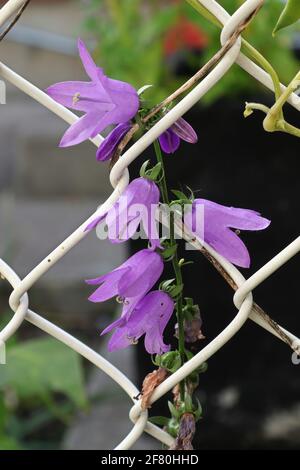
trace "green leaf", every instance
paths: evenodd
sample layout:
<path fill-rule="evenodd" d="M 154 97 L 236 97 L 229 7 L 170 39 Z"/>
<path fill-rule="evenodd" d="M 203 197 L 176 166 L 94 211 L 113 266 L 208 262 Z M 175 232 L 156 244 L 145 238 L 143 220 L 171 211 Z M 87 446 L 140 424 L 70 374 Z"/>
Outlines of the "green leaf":
<path fill-rule="evenodd" d="M 281 14 L 273 31 L 273 35 L 275 35 L 277 31 L 293 24 L 297 22 L 300 18 L 300 1 L 298 0 L 287 0 L 287 2 Z"/>
<path fill-rule="evenodd" d="M 27 398 L 37 396 L 43 396 L 47 393 L 52 392 L 59 392 L 63 393 L 67 396 L 79 407 L 86 407 L 87 401 L 84 389 L 83 373 L 79 356 L 72 350 L 61 343 L 51 338 L 47 338 L 28 341 L 12 347 L 7 350 L 7 364 L 0 367 L 0 390 L 8 386 L 13 387 L 20 398 Z"/>

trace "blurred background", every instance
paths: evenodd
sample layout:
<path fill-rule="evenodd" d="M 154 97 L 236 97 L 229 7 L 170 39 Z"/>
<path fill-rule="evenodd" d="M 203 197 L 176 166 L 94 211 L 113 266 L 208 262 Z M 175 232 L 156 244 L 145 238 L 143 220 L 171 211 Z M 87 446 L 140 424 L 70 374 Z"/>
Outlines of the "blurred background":
<path fill-rule="evenodd" d="M 1 61 L 42 89 L 58 81 L 86 79 L 76 48 L 76 37 L 82 37 L 108 75 L 131 83 L 138 88 L 146 84 L 154 84 L 149 95 L 155 104 L 171 92 L 218 50 L 220 31 L 182 1 L 134 0 L 32 0 L 22 18 L 1 44 Z M 242 234 L 252 254 L 252 267 L 243 274 L 247 277 L 299 235 L 299 143 L 293 136 L 265 133 L 262 128 L 262 114 L 255 114 L 245 120 L 242 115 L 245 100 L 272 104 L 273 96 L 235 65 L 228 74 L 186 117 L 199 134 L 199 145 L 183 144 L 176 155 L 166 157 L 171 188 L 189 185 L 197 195 L 227 205 L 257 209 L 273 221 L 270 229 L 260 233 Z M 7 104 L 0 106 L 0 255 L 23 277 L 96 209 L 111 192 L 108 165 L 95 162 L 95 149 L 89 142 L 65 150 L 56 147 L 67 125 L 7 83 Z M 114 383 L 67 348 L 25 323 L 8 343 L 7 366 L 0 366 L 0 449 L 109 449 L 123 438 L 130 428 L 128 412 L 130 401 Z M 199 422 L 195 446 L 202 449 L 300 448 L 300 368 L 292 364 L 290 349 L 249 321 L 235 338 L 208 362 L 208 371 L 201 375 L 198 395 L 203 407 L 203 419 Z M 100 339 L 99 333 L 119 311 L 116 302 L 95 305 L 86 301 L 91 289 L 84 284 L 84 279 L 95 277 L 121 264 L 128 255 L 142 246 L 139 242 L 117 246 L 100 240 L 92 233 L 40 280 L 29 293 L 32 308 L 86 342 L 123 370 L 139 386 L 153 366 L 144 352 L 142 343 L 119 353 L 106 353 L 107 338 Z M 197 254 L 190 253 L 196 264 L 186 268 L 186 295 L 193 296 L 201 309 L 205 339 L 197 347 L 202 348 L 232 319 L 235 312 L 230 289 L 208 263 Z M 266 0 L 265 5 L 244 35 L 275 67 L 283 83 L 288 83 L 299 68 L 300 46 L 299 27 L 291 28 L 273 38 L 271 32 L 282 8 L 282 0 Z M 255 291 L 255 299 L 279 324 L 300 335 L 298 282 L 299 263 L 296 257 Z M 0 280 L 0 328 L 12 318 L 7 302 L 10 289 L 5 280 Z M 157 444 L 145 435 L 135 447 L 142 449 L 157 449 Z M 154 156 L 149 149 L 132 167 L 131 176 L 136 176 L 143 160 Z M 220 0 L 223 6 L 231 13 L 243 2 L 239 0 Z M 286 116 L 297 125 L 300 117 L 287 105 Z M 152 414 L 168 413 L 162 403 L 152 409 Z M 166 334 L 172 342 L 172 329 Z"/>

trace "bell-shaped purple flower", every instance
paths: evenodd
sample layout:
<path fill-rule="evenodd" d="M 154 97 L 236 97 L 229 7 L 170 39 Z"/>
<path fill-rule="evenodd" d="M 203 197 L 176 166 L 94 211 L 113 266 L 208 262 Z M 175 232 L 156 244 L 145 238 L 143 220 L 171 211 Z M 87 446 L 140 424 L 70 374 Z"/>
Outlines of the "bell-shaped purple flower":
<path fill-rule="evenodd" d="M 134 306 L 154 285 L 158 280 L 162 273 L 164 265 L 162 258 L 157 252 L 149 249 L 143 249 L 132 256 L 120 266 L 110 272 L 95 279 L 87 280 L 87 284 L 92 285 L 101 285 L 96 290 L 89 298 L 90 301 L 95 303 L 102 302 L 114 297 L 118 296 L 124 305 L 124 312 L 126 318 Z"/>
<path fill-rule="evenodd" d="M 66 131 L 60 143 L 61 148 L 81 143 L 85 140 L 94 137 L 110 125 L 114 125 L 127 122 L 135 116 L 138 110 L 139 104 L 139 98 L 137 92 L 130 84 L 106 77 L 102 69 L 96 65 L 83 42 L 79 38 L 78 43 L 79 54 L 86 72 L 92 81 L 84 82 L 74 81 L 58 83 L 51 86 L 47 89 L 47 93 L 56 101 L 65 106 L 72 109 L 86 113 Z"/>
<path fill-rule="evenodd" d="M 164 330 L 172 315 L 174 308 L 174 302 L 170 296 L 166 293 L 161 291 L 152 291 L 140 300 L 135 307 L 132 312 L 127 318 L 122 314 L 121 318 L 112 324 L 103 331 L 102 335 L 107 333 L 115 328 L 115 330 L 108 344 L 109 351 L 113 351 L 125 348 L 132 344 L 135 344 L 145 334 L 145 348 L 149 354 L 162 354 L 170 350 L 170 346 L 165 344 L 163 340 L 163 336 Z"/>
<path fill-rule="evenodd" d="M 113 155 L 117 147 L 120 142 L 130 129 L 132 127 L 130 123 L 124 123 L 120 124 L 113 129 L 100 145 L 97 151 L 96 156 L 97 161 L 105 161 L 110 159 Z"/>
<path fill-rule="evenodd" d="M 140 223 L 143 222 L 143 227 L 153 248 L 160 247 L 160 243 L 155 218 L 155 213 L 158 206 L 160 195 L 158 186 L 152 181 L 146 178 L 140 177 L 132 181 L 127 187 L 115 204 L 106 213 L 92 221 L 85 230 L 90 230 L 96 228 L 104 219 L 108 229 L 108 237 L 112 243 L 119 243 L 129 240 L 135 233 Z"/>
<path fill-rule="evenodd" d="M 192 211 L 185 214 L 185 223 L 197 236 L 197 228 L 196 217 L 202 212 L 197 210 L 201 205 L 204 209 L 204 228 L 204 233 L 198 235 L 203 237 L 205 242 L 213 248 L 225 258 L 234 264 L 238 266 L 246 268 L 250 266 L 250 255 L 245 245 L 236 232 L 230 229 L 256 231 L 266 229 L 270 225 L 270 221 L 262 216 L 257 212 L 252 210 L 232 207 L 227 207 L 205 199 L 195 199 L 192 206 Z"/>
<path fill-rule="evenodd" d="M 180 145 L 180 141 L 183 140 L 189 143 L 193 143 L 193 144 L 197 143 L 198 139 L 197 134 L 189 123 L 182 118 L 179 118 L 172 126 L 159 137 L 159 142 L 161 147 L 164 152 L 168 154 L 173 153 L 178 149 Z"/>

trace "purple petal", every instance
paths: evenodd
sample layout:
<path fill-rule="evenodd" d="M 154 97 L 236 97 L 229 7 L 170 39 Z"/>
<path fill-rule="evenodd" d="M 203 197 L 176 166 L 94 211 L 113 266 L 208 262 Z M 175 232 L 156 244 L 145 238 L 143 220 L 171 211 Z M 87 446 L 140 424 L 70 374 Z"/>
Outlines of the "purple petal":
<path fill-rule="evenodd" d="M 153 250 L 157 248 L 162 248 L 160 241 L 158 229 L 158 224 L 156 220 L 156 212 L 158 208 L 159 204 L 160 194 L 159 189 L 156 184 L 152 184 L 152 189 L 147 202 L 147 211 L 143 214 L 142 223 L 146 234 L 150 242 L 152 249 Z"/>
<path fill-rule="evenodd" d="M 148 353 L 153 354 L 160 354 L 169 350 L 169 347 L 163 343 L 163 333 L 166 326 L 172 315 L 174 308 L 174 303 L 170 296 L 164 292 L 160 291 L 153 291 L 148 294 L 139 302 L 128 320 L 127 324 L 128 336 L 135 338 L 139 338 L 142 334 L 146 333 L 145 342 L 145 346 Z"/>
<path fill-rule="evenodd" d="M 91 279 L 86 281 L 88 285 L 101 285 L 88 299 L 93 302 L 101 302 L 118 295 L 124 299 L 124 305 L 121 318 L 128 319 L 132 311 L 145 294 L 150 290 L 161 275 L 164 265 L 160 255 L 148 249 L 144 249 L 136 253 L 122 264 L 119 268 L 115 269 L 109 273 L 101 276 L 95 279 Z M 116 326 L 114 324 L 105 330 L 103 334 Z"/>
<path fill-rule="evenodd" d="M 111 352 L 118 350 L 123 349 L 131 345 L 133 341 L 129 339 L 127 335 L 127 331 L 126 328 L 118 328 L 112 335 L 108 344 L 108 350 Z"/>
<path fill-rule="evenodd" d="M 83 65 L 87 74 L 91 79 L 93 81 L 97 80 L 98 76 L 99 69 L 92 58 L 84 42 L 79 38 L 78 41 L 78 48 L 80 57 Z"/>
<path fill-rule="evenodd" d="M 102 108 L 100 108 L 100 102 L 95 99 L 98 95 L 97 85 L 91 82 L 70 81 L 66 82 L 57 83 L 47 88 L 46 91 L 55 101 L 66 107 L 77 110 L 87 112 L 91 110 L 102 110 L 103 113 L 114 108 L 114 106 L 110 103 L 103 103 Z"/>
<path fill-rule="evenodd" d="M 152 355 L 153 354 L 158 354 L 160 355 L 166 352 L 170 351 L 170 345 L 166 345 L 163 340 L 162 336 L 157 329 L 158 328 L 154 328 L 146 332 L 145 339 L 145 348 L 148 353 Z"/>
<path fill-rule="evenodd" d="M 133 297 L 126 297 L 123 307 L 121 317 L 122 318 L 127 322 L 132 314 L 133 311 L 139 302 L 141 301 L 145 294 L 144 290 L 143 292 L 141 292 L 137 295 Z"/>
<path fill-rule="evenodd" d="M 137 92 L 130 84 L 106 77 L 102 69 L 96 66 L 84 43 L 79 38 L 78 47 L 80 56 L 85 69 L 91 79 L 91 83 L 87 82 L 66 82 L 58 83 L 48 88 L 47 92 L 55 100 L 65 106 L 73 109 L 86 112 L 87 114 L 72 125 L 63 137 L 60 146 L 64 147 L 77 144 L 95 136 L 111 125 L 123 124 L 131 120 L 137 113 L 139 106 L 139 98 Z M 100 153 L 99 160 L 104 158 Z"/>
<path fill-rule="evenodd" d="M 146 205 L 153 204 L 157 204 L 159 201 L 159 197 L 160 193 L 157 184 L 152 181 L 146 178 L 141 177 L 132 181 L 131 186 L 132 191 L 134 191 L 135 195 L 135 200 L 137 204 L 141 201 L 141 203 Z"/>
<path fill-rule="evenodd" d="M 119 293 L 119 287 L 118 289 L 120 279 L 129 272 L 130 268 L 123 267 L 125 268 L 120 268 L 113 271 L 99 278 L 88 281 L 86 282 L 90 284 L 94 284 L 100 280 L 102 283 L 100 287 L 89 297 L 89 301 L 96 303 L 98 302 L 102 302 L 118 295 Z"/>
<path fill-rule="evenodd" d="M 171 126 L 170 130 L 171 130 L 181 139 L 189 143 L 190 143 L 194 144 L 198 142 L 198 137 L 196 133 L 190 124 L 182 118 L 180 118 Z"/>
<path fill-rule="evenodd" d="M 118 328 L 123 326 L 127 323 L 126 322 L 123 317 L 123 316 L 116 320 L 108 326 L 101 332 L 101 336 L 106 334 L 116 328 Z"/>
<path fill-rule="evenodd" d="M 145 346 L 147 351 L 151 354 L 162 354 L 170 349 L 168 345 L 164 344 L 163 339 L 163 332 L 174 310 L 174 303 L 170 296 L 164 292 L 158 291 L 153 291 L 148 294 L 139 301 L 129 317 L 125 316 L 124 310 L 121 317 L 110 325 L 101 333 L 104 334 L 110 331 L 114 328 L 116 329 L 109 342 L 108 349 L 111 351 L 124 348 L 128 346 L 145 334 Z"/>
<path fill-rule="evenodd" d="M 142 224 L 148 239 L 149 239 L 152 251 L 158 248 L 162 249 L 162 246 L 160 242 L 158 224 L 155 217 L 155 210 L 158 206 L 158 204 L 154 205 L 151 206 L 153 207 L 149 209 L 145 215 L 142 220 Z M 151 211 L 151 209 L 153 209 L 155 209 Z"/>
<path fill-rule="evenodd" d="M 139 214 L 134 217 L 130 218 L 128 215 L 127 211 L 120 214 L 118 214 L 116 218 L 114 214 L 111 217 L 111 213 L 108 213 L 106 221 L 108 228 L 108 237 L 112 244 L 119 244 L 127 241 L 135 234 L 138 227 L 140 223 L 140 219 L 141 219 Z"/>
<path fill-rule="evenodd" d="M 199 204 L 204 206 L 204 212 L 206 217 L 210 219 L 218 218 L 218 224 L 221 224 L 227 227 L 231 227 L 236 229 L 253 231 L 262 230 L 266 228 L 270 225 L 271 221 L 261 216 L 260 213 L 249 209 L 236 208 L 232 207 L 227 207 L 211 201 L 203 199 L 195 199 L 194 204 Z"/>
<path fill-rule="evenodd" d="M 78 144 L 90 138 L 94 135 L 95 127 L 97 124 L 97 120 L 100 115 L 96 112 L 89 112 L 83 116 L 74 123 L 69 128 L 65 133 L 60 143 L 60 147 L 66 147 Z"/>
<path fill-rule="evenodd" d="M 114 129 L 110 133 L 101 144 L 98 149 L 96 155 L 96 159 L 99 161 L 105 161 L 111 158 L 113 154 L 119 143 L 131 128 L 131 124 L 127 123 L 123 123 L 125 124 L 120 124 Z"/>
<path fill-rule="evenodd" d="M 133 183 L 137 180 L 133 180 L 127 187 L 120 197 L 112 207 L 107 212 L 102 215 L 97 217 L 91 222 L 89 224 L 85 229 L 85 231 L 89 231 L 97 227 L 97 225 L 106 219 L 106 223 L 113 225 L 114 221 L 119 218 L 123 218 L 124 214 L 122 213 L 127 211 L 127 208 L 135 198 L 135 190 Z M 119 221 L 117 220 L 116 224 Z M 125 215 L 126 217 L 126 212 Z"/>
<path fill-rule="evenodd" d="M 92 136 L 90 137 L 94 137 L 98 134 L 105 130 L 108 126 L 112 125 L 116 125 L 122 123 L 130 121 L 135 115 L 138 109 L 139 104 L 132 106 L 130 98 L 126 98 L 125 100 L 127 104 L 121 105 L 120 102 L 114 102 L 114 109 L 108 112 L 103 116 L 99 119 L 98 124 Z"/>
<path fill-rule="evenodd" d="M 131 182 L 112 209 L 108 213 L 106 219 L 109 230 L 109 238 L 114 243 L 120 243 L 127 240 L 133 236 L 142 218 L 151 211 L 151 204 L 157 204 L 159 200 L 159 190 L 155 183 L 145 178 L 137 178 Z"/>
<path fill-rule="evenodd" d="M 238 266 L 248 268 L 250 265 L 250 256 L 248 251 L 245 245 L 238 235 L 228 228 L 219 229 L 216 234 L 209 229 L 205 229 L 205 241 L 217 251 L 221 255 L 232 263 Z"/>
<path fill-rule="evenodd" d="M 142 294 L 146 294 L 153 286 L 161 276 L 164 266 L 161 256 L 157 253 L 148 249 L 144 249 L 132 256 L 128 261 L 127 265 L 131 268 L 127 275 L 122 278 L 119 283 L 120 295 L 126 297 L 133 297 Z"/>
<path fill-rule="evenodd" d="M 117 105 L 114 105 L 114 109 L 112 111 L 105 113 L 102 117 L 98 119 L 98 122 L 96 127 L 92 135 L 91 134 L 92 139 L 94 137 L 103 131 L 109 126 L 114 125 L 130 120 L 133 116 L 134 115 L 126 115 L 126 119 L 121 119 L 117 116 L 119 116 L 119 110 L 117 109 Z"/>
<path fill-rule="evenodd" d="M 176 134 L 170 129 L 169 129 L 163 133 L 159 138 L 159 142 L 162 149 L 166 154 L 170 154 L 173 153 L 179 148 L 180 144 L 180 139 L 177 134 Z"/>
<path fill-rule="evenodd" d="M 135 116 L 139 108 L 140 102 L 137 92 L 133 86 L 128 83 L 121 81 L 107 78 L 106 89 L 110 95 L 113 101 L 116 105 L 116 109 L 114 113 L 113 118 L 115 120 L 115 124 L 122 123 L 129 121 Z"/>
<path fill-rule="evenodd" d="M 160 194 L 157 185 L 152 181 L 142 177 L 134 180 L 130 183 L 117 201 L 108 212 L 92 221 L 85 230 L 90 230 L 96 227 L 105 217 L 108 228 L 108 236 L 112 243 L 120 243 L 125 241 L 132 237 L 136 231 L 145 211 L 147 211 L 147 214 L 151 213 L 151 205 L 158 205 Z M 155 232 L 152 239 L 151 233 L 151 240 L 155 246 L 160 246 L 158 236 Z M 133 209 L 137 209 L 135 212 Z"/>
<path fill-rule="evenodd" d="M 262 230 L 268 227 L 271 222 L 267 219 L 261 217 L 259 213 L 251 210 L 238 208 L 228 207 L 203 199 L 196 199 L 193 204 L 193 212 L 185 217 L 185 221 L 194 231 L 196 210 L 196 206 L 203 205 L 204 209 L 204 240 L 218 252 L 232 263 L 242 267 L 250 267 L 250 257 L 246 246 L 236 233 L 229 228 L 248 230 Z"/>

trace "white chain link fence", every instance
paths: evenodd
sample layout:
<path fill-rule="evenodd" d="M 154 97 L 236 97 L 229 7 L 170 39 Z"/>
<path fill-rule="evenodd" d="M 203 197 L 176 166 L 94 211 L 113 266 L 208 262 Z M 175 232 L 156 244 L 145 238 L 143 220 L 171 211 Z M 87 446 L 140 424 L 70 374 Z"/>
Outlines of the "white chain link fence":
<path fill-rule="evenodd" d="M 129 416 L 133 424 L 132 430 L 115 449 L 129 449 L 139 438 L 143 432 L 147 432 L 159 441 L 171 447 L 174 438 L 148 421 L 148 412 L 141 410 L 140 401 L 136 399 L 140 390 L 118 369 L 96 352 L 66 332 L 33 311 L 29 307 L 29 291 L 50 268 L 59 261 L 88 234 L 84 230 L 88 223 L 111 207 L 129 183 L 128 166 L 156 139 L 205 95 L 226 73 L 235 62 L 254 78 L 273 91 L 272 80 L 262 69 L 241 53 L 241 40 L 239 36 L 235 43 L 209 74 L 166 115 L 131 147 L 113 167 L 110 178 L 114 190 L 104 204 L 99 208 L 76 230 L 38 265 L 22 280 L 4 260 L 0 260 L 0 274 L 14 289 L 9 299 L 9 304 L 14 314 L 11 320 L 0 333 L 0 364 L 5 363 L 5 343 L 26 320 L 71 348 L 96 366 L 109 376 L 130 396 L 134 404 L 130 411 Z M 195 248 L 200 251 L 204 246 L 209 255 L 219 263 L 232 282 L 232 287 L 236 290 L 233 301 L 238 311 L 229 325 L 202 350 L 175 373 L 168 377 L 155 391 L 151 400 L 153 404 L 215 353 L 235 335 L 249 318 L 293 348 L 296 360 L 300 341 L 297 337 L 278 325 L 263 313 L 253 301 L 253 290 L 293 257 L 300 251 L 300 236 L 298 238 L 278 254 L 247 280 L 243 276 L 235 267 L 202 241 L 197 239 L 192 242 Z M 18 88 L 70 124 L 79 119 L 72 112 L 57 103 L 42 91 L 0 62 L 0 76 Z M 197 0 L 224 25 L 220 37 L 222 46 L 234 32 L 264 1 L 260 0 L 248 0 L 231 16 L 214 0 Z M 0 28 L 25 4 L 27 0 L 8 0 L 0 11 Z M 291 94 L 288 101 L 295 109 L 300 110 L 300 98 L 295 94 Z M 99 136 L 91 141 L 98 147 L 103 137 Z M 177 225 L 176 230 L 182 234 L 182 227 Z M 184 227 L 185 238 L 189 240 L 189 235 Z"/>

